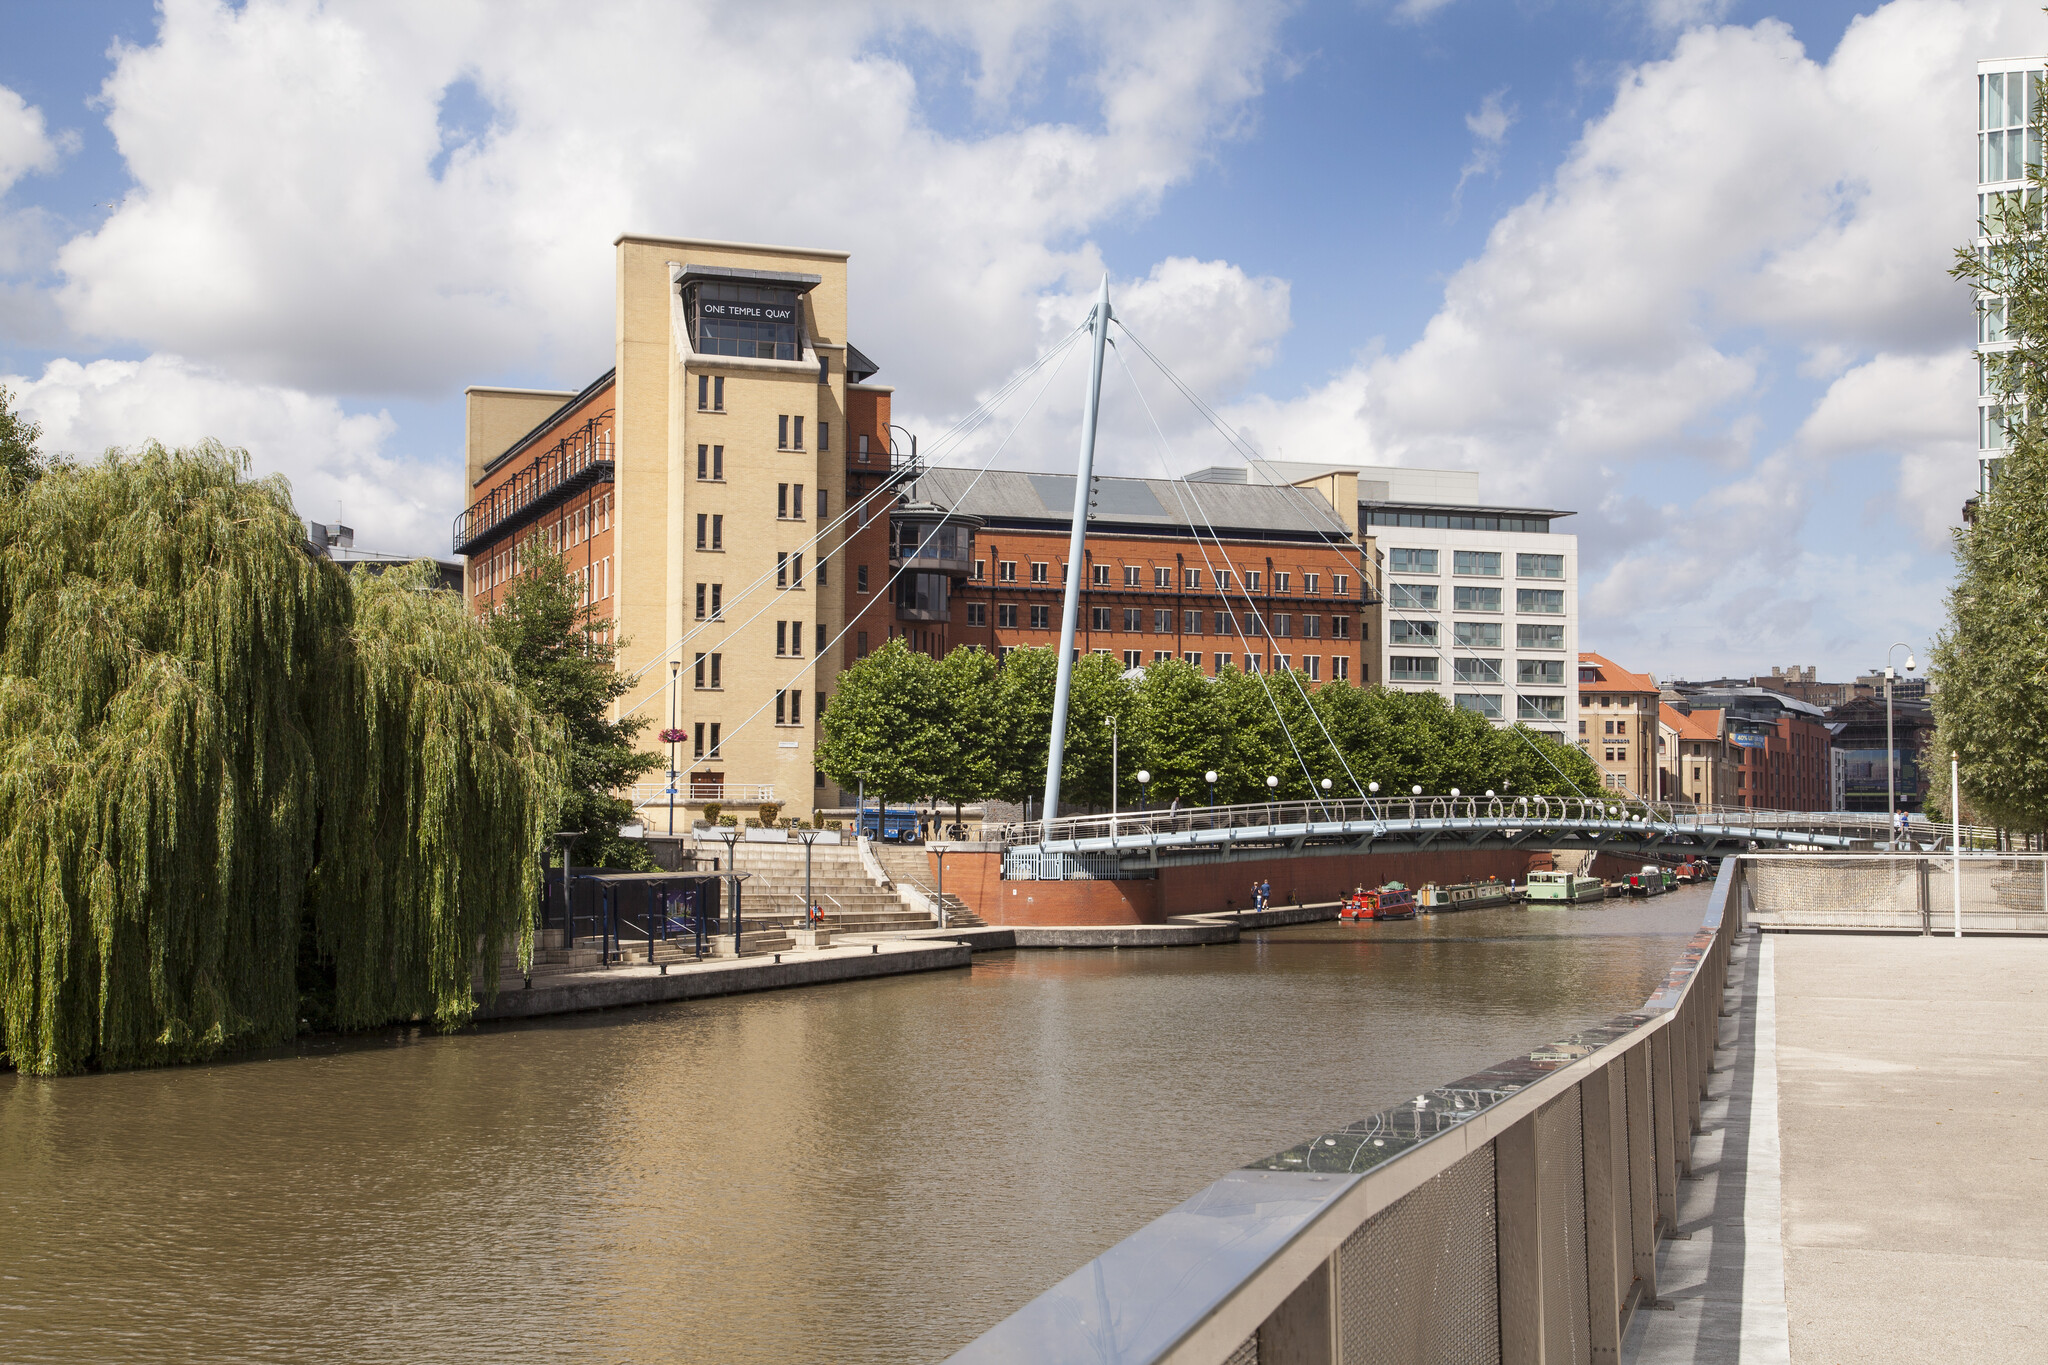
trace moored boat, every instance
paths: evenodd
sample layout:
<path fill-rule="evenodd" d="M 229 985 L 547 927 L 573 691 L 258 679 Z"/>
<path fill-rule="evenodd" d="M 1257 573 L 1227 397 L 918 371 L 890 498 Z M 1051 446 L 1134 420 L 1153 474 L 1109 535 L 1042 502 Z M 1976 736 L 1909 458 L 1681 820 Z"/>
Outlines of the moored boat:
<path fill-rule="evenodd" d="M 1339 918 L 1358 921 L 1415 919 L 1417 912 L 1416 894 L 1399 881 L 1392 881 L 1374 890 L 1357 889 L 1342 905 Z"/>
<path fill-rule="evenodd" d="M 1628 895 L 1645 897 L 1662 894 L 1667 888 L 1667 872 L 1655 864 L 1646 864 L 1637 872 L 1628 874 L 1623 881 Z"/>
<path fill-rule="evenodd" d="M 1484 880 L 1440 886 L 1435 883 L 1428 883 L 1416 893 L 1416 900 L 1424 913 L 1438 913 L 1483 908 L 1510 903 L 1515 892 L 1509 885 L 1494 878 Z"/>
<path fill-rule="evenodd" d="M 1536 871 L 1530 873 L 1524 903 L 1532 908 L 1541 906 L 1579 903 L 1603 899 L 1607 893 L 1606 884 L 1597 878 L 1560 871 Z"/>

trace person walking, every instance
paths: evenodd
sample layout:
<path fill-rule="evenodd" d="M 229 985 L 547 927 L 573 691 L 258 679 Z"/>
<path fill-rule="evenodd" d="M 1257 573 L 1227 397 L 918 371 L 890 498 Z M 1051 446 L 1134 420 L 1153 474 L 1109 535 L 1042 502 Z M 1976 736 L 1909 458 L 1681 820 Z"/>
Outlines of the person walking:
<path fill-rule="evenodd" d="M 1263 880 L 1258 886 L 1258 908 L 1262 911 L 1267 910 L 1270 900 L 1271 889 L 1269 880 Z"/>

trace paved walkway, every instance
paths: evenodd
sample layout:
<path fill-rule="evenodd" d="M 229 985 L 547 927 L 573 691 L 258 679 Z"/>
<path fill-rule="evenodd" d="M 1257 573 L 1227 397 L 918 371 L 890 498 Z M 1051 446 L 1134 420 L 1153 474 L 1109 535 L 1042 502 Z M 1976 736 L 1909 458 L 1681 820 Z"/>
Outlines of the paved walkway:
<path fill-rule="evenodd" d="M 1681 1185 L 1679 1235 L 1659 1255 L 1659 1308 L 1637 1313 L 1623 1356 L 1637 1362 L 1793 1362 L 1812 1365 L 2048 1360 L 2048 1044 L 2048 941 L 1797 934 L 1746 938 L 1731 965 L 1729 1009 L 1689 1180 Z"/>

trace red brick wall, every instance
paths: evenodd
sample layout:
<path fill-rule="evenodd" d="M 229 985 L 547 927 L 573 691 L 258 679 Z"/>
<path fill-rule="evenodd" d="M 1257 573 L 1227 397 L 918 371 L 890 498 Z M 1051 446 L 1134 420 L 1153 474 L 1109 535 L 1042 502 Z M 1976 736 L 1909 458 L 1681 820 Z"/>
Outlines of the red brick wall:
<path fill-rule="evenodd" d="M 991 925 L 1087 925 L 1157 923 L 1172 915 L 1246 909 L 1255 879 L 1270 879 L 1274 905 L 1336 901 L 1356 887 L 1400 879 L 1411 886 L 1485 879 L 1525 879 L 1533 858 L 1527 851 L 1499 850 L 1286 858 L 1164 868 L 1157 879 L 1141 881 L 1007 882 L 1000 880 L 1000 855 L 992 853 L 946 853 L 944 885 Z"/>

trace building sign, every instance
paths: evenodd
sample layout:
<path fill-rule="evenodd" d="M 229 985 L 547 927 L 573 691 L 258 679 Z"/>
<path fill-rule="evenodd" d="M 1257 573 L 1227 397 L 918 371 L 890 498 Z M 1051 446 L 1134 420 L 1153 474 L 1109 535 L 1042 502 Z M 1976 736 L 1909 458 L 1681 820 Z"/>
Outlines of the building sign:
<path fill-rule="evenodd" d="M 768 304 L 702 299 L 699 303 L 700 316 L 705 319 L 785 325 L 795 325 L 798 311 L 794 305 Z"/>
<path fill-rule="evenodd" d="M 1741 747 L 1761 749 L 1766 747 L 1768 736 L 1759 734 L 1735 733 L 1730 736 L 1731 743 Z"/>

